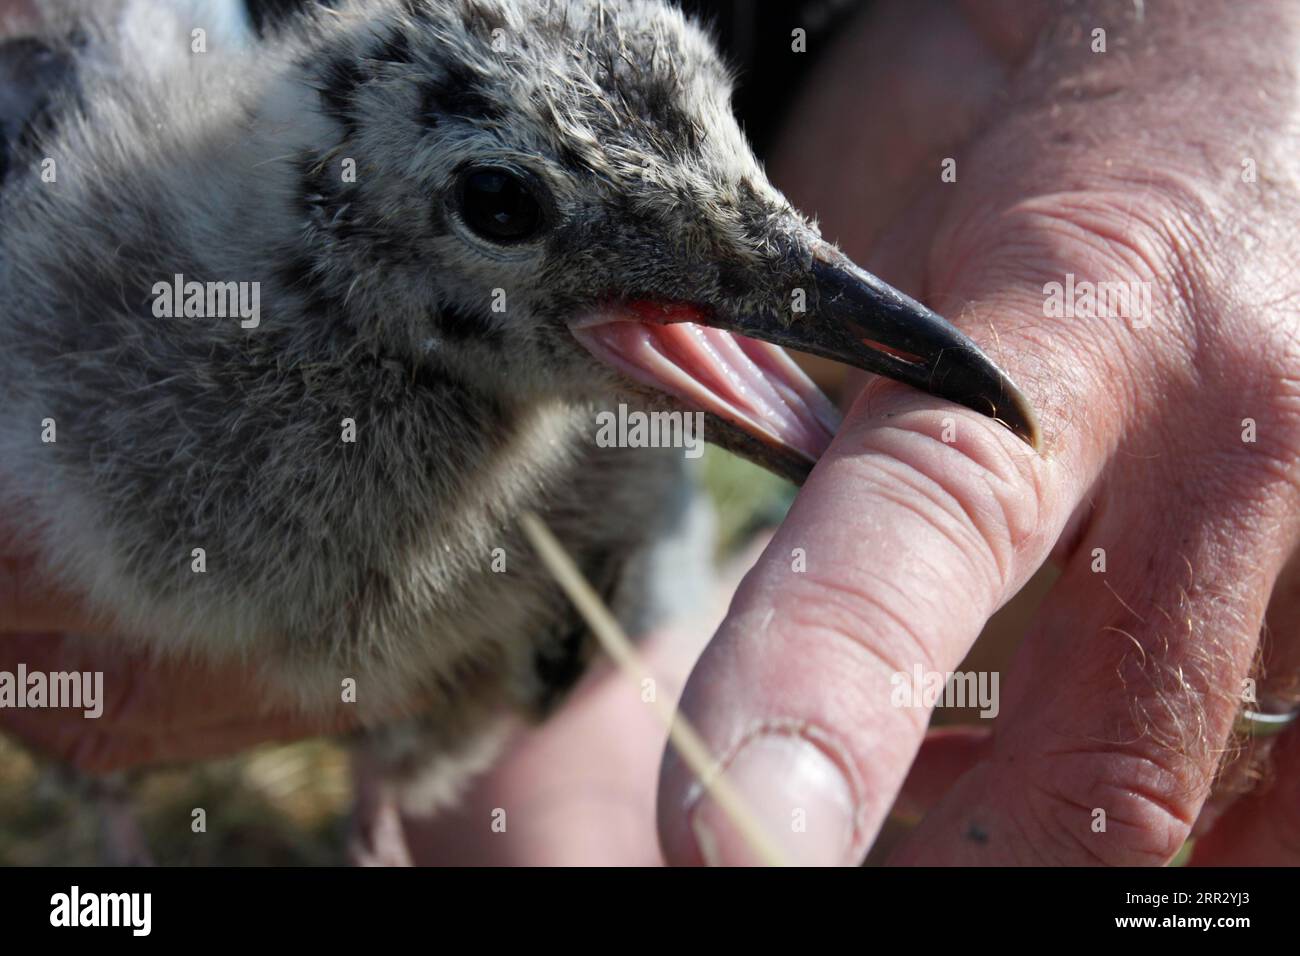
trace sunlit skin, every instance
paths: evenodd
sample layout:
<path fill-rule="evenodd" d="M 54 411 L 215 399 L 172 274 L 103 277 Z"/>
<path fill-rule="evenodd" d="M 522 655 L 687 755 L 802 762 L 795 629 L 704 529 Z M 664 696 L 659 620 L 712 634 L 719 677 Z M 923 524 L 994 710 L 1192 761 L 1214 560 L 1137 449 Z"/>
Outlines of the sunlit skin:
<path fill-rule="evenodd" d="M 1193 19 L 1152 1 L 1138 25 L 1130 2 L 1082 4 L 1067 23 L 1026 3 L 946 3 L 880 2 L 810 87 L 771 169 L 776 183 L 855 259 L 950 316 L 1012 375 L 1038 408 L 1048 454 L 1041 458 L 987 420 L 885 383 L 868 386 L 759 563 L 746 579 L 688 684 L 683 706 L 718 753 L 774 717 L 818 730 L 819 746 L 853 778 L 854 825 L 838 827 L 832 798 L 791 853 L 806 862 L 850 862 L 864 855 L 901 788 L 931 812 L 894 856 L 901 863 L 1160 864 L 1173 857 L 1202 810 L 1268 615 L 1265 673 L 1284 676 L 1300 671 L 1295 575 L 1284 571 L 1297 543 L 1296 463 L 1300 448 L 1294 320 L 1300 168 L 1289 133 L 1300 88 L 1289 68 L 1300 17 L 1286 2 L 1203 0 Z M 457 818 L 410 826 L 418 861 L 619 862 L 701 862 L 701 825 L 716 862 L 747 862 L 748 852 L 708 807 L 686 807 L 689 778 L 671 757 L 658 784 L 658 841 L 651 809 L 663 733 L 618 675 L 597 668 L 557 719 L 524 736 L 469 797 L 468 808 L 539 793 L 523 812 L 539 824 L 467 837 Z M 231 676 L 193 672 L 150 682 L 142 673 L 88 736 L 84 720 L 0 721 L 33 744 L 91 770 L 210 755 L 323 730 L 284 718 L 250 726 L 239 696 L 212 692 Z M 1049 558 L 1063 573 L 1003 684 L 1002 710 L 990 729 L 924 740 L 927 713 L 889 707 L 888 675 L 922 660 L 928 670 L 954 670 L 990 616 Z M 8 542 L 0 574 L 0 667 L 111 668 L 111 642 L 32 636 L 32 631 L 96 632 L 71 600 L 25 579 L 21 542 Z M 1232 805 L 1198 842 L 1196 863 L 1300 864 L 1300 736 L 1292 729 L 1273 750 L 1274 787 Z M 1157 319 L 1143 331 L 1113 319 L 1044 319 L 1041 286 L 1069 273 L 1102 281 L 1152 281 Z M 669 689 L 713 628 L 652 636 L 647 651 Z M 768 787 L 762 809 L 784 822 L 796 797 Z M 1113 56 L 1091 53 L 1085 27 L 1104 24 Z M 1108 810 L 1108 833 L 1090 835 L 1088 807 Z M 940 160 L 957 157 L 958 182 L 939 183 Z M 808 573 L 791 575 L 790 551 L 808 550 Z M 1242 157 L 1257 161 L 1258 183 L 1242 183 Z M 947 417 L 956 418 L 957 442 L 936 441 Z M 1106 574 L 1091 571 L 1095 547 L 1107 549 Z M 1257 422 L 1257 442 L 1242 442 L 1245 418 Z"/>

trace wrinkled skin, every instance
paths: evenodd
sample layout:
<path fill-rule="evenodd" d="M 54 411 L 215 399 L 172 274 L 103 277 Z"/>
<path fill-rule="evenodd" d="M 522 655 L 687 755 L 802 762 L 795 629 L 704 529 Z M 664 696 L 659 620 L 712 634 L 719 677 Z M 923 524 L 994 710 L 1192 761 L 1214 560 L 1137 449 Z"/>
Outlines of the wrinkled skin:
<path fill-rule="evenodd" d="M 1293 142 L 1300 113 L 1300 11 L 1284 0 L 1203 0 L 1191 7 L 1149 0 L 1140 23 L 1131 2 L 1048 4 L 885 0 L 849 32 L 796 113 L 772 171 L 777 184 L 856 259 L 957 322 L 1012 374 L 1038 408 L 1047 444 L 1041 458 L 987 419 L 882 381 L 868 384 L 783 525 L 743 584 L 688 683 L 682 704 L 792 859 L 845 864 L 863 857 L 900 791 L 927 815 L 894 856 L 904 863 L 1160 864 L 1172 858 L 1203 812 L 1246 678 L 1262 657 L 1264 686 L 1281 690 L 1300 670 L 1296 581 L 1286 564 L 1296 548 L 1300 400 L 1296 310 L 1300 164 Z M 526 735 L 468 798 L 462 816 L 408 827 L 416 860 L 519 862 L 656 862 L 748 862 L 750 853 L 709 803 L 694 803 L 687 772 L 670 753 L 658 786 L 658 844 L 651 809 L 662 736 L 633 686 L 597 667 L 557 719 Z M 88 740 L 84 721 L 61 729 L 53 713 L 11 728 L 35 744 L 94 770 L 190 756 L 309 733 L 290 718 L 247 727 L 237 699 L 189 700 L 213 675 L 152 682 L 141 672 Z M 890 706 L 891 674 L 955 669 L 991 615 L 1049 559 L 1062 573 L 1003 683 L 1000 714 L 981 729 L 926 736 L 927 711 Z M 1204 817 L 1195 860 L 1204 863 L 1300 863 L 1300 728 L 1275 743 L 1270 785 Z M 1115 318 L 1044 318 L 1042 286 L 1065 278 L 1151 283 L 1154 317 L 1146 329 Z M 92 631 L 68 599 L 0 585 L 0 628 Z M 85 667 L 94 643 L 0 638 L 0 667 Z M 706 631 L 654 636 L 646 646 L 668 693 Z M 485 822 L 493 806 L 513 807 L 508 833 L 494 834 Z M 20 544 L 9 544 L 5 574 L 24 573 Z M 1106 27 L 1108 54 L 1089 51 L 1092 27 Z M 939 182 L 940 161 L 957 158 L 957 183 Z M 807 573 L 791 573 L 791 549 L 807 550 Z M 1092 832 L 1095 808 L 1106 810 L 1107 832 Z M 1242 182 L 1245 158 L 1254 160 L 1258 182 Z M 1094 573 L 1095 548 L 1106 550 L 1106 573 Z M 1254 420 L 1257 441 L 1243 442 L 1243 419 Z M 940 441 L 947 419 L 956 423 L 956 441 Z M 806 831 L 789 826 L 802 809 Z"/>

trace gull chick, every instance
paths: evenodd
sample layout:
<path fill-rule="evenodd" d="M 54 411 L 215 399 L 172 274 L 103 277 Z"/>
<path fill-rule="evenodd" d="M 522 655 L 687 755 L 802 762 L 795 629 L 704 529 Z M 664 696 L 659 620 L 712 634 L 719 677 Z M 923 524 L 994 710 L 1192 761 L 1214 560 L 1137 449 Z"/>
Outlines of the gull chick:
<path fill-rule="evenodd" d="M 120 633 L 157 654 L 257 664 L 261 699 L 325 711 L 351 679 L 364 718 L 378 724 L 404 708 L 420 712 L 417 737 L 449 766 L 479 766 L 469 747 L 505 712 L 542 714 L 581 671 L 588 635 L 522 539 L 516 521 L 525 509 L 539 512 L 628 623 L 646 610 L 653 547 L 684 520 L 682 450 L 603 448 L 595 441 L 597 411 L 616 407 L 707 412 L 706 437 L 797 481 L 826 447 L 837 421 L 832 408 L 780 348 L 786 345 L 892 377 L 999 418 L 1030 442 L 1037 436 L 1028 405 L 999 369 L 945 320 L 852 264 L 767 181 L 728 106 L 733 79 L 702 28 L 660 0 L 356 0 L 312 11 L 261 42 L 211 28 L 176 4 L 133 0 L 47 2 L 45 31 L 0 55 L 19 82 L 46 84 L 4 117 L 6 172 L 0 194 L 0 471 L 6 515 L 19 515 L 49 574 L 81 595 Z M 40 70 L 13 69 L 18 56 L 39 60 Z"/>

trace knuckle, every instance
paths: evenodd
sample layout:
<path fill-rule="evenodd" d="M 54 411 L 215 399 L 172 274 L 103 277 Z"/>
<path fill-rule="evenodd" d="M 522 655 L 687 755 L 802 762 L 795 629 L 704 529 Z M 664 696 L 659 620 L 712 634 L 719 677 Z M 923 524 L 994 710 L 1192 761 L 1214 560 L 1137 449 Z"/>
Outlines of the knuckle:
<path fill-rule="evenodd" d="M 1076 190 L 1021 198 L 995 213 L 971 213 L 936 246 L 936 255 L 953 265 L 938 287 L 981 290 L 1032 289 L 1060 287 L 1068 275 L 1076 291 L 1089 285 L 1088 305 L 1065 291 L 1066 316 L 1047 310 L 1017 331 L 1020 366 L 1044 365 L 1041 411 L 1052 425 L 1067 427 L 1082 406 L 1095 415 L 1098 405 L 1109 407 L 1114 441 L 1200 443 L 1211 454 L 1259 475 L 1258 494 L 1274 499 L 1280 489 L 1290 506 L 1300 502 L 1300 337 L 1293 320 L 1300 293 L 1286 255 L 1262 256 L 1253 251 L 1254 233 L 1235 222 L 1201 179 L 1173 169 L 1138 177 L 1121 173 L 1087 177 Z M 1180 423 L 1207 424 L 1195 434 L 1171 432 Z M 1138 289 L 1137 298 L 1109 290 Z M 1300 249 L 1300 236 L 1282 247 Z M 1142 303 L 1125 315 L 1125 302 Z"/>
<path fill-rule="evenodd" d="M 917 625 L 918 621 L 931 619 L 933 615 L 917 612 L 918 598 L 902 592 L 887 576 L 870 572 L 850 583 L 831 575 L 809 574 L 797 583 L 789 603 L 791 621 L 797 628 L 810 629 L 840 639 L 841 646 L 852 648 L 859 663 L 865 655 L 871 668 L 885 674 L 909 672 L 916 662 L 927 668 L 933 666 L 932 643 Z M 812 620 L 801 620 L 802 615 L 812 615 Z"/>
<path fill-rule="evenodd" d="M 1115 178 L 1095 179 L 1071 190 L 1018 197 L 1000 209 L 972 208 L 934 243 L 932 271 L 936 288 L 1005 299 L 1010 291 L 1019 290 L 1028 321 L 1016 333 L 1047 356 L 1051 376 L 1080 381 L 1090 395 L 1135 392 L 1146 374 L 1186 370 L 1196 349 L 1198 328 L 1192 317 L 1216 285 L 1208 273 L 1215 268 L 1215 225 L 1209 199 L 1189 180 L 1170 174 L 1142 187 Z"/>
<path fill-rule="evenodd" d="M 1113 866 L 1162 866 L 1172 859 L 1187 840 L 1200 805 L 1196 788 L 1188 786 L 1186 775 L 1170 765 L 1161 752 L 1135 745 L 1119 745 L 1105 750 L 1089 749 L 1060 752 L 1041 757 L 1022 793 L 1031 829 L 1039 831 L 1031 840 L 1053 863 L 1089 862 Z"/>
<path fill-rule="evenodd" d="M 914 398 L 893 383 L 879 382 L 869 388 L 865 400 L 893 405 L 897 399 L 909 407 L 874 422 L 855 442 L 856 449 L 867 453 L 858 457 L 866 490 L 916 519 L 928 532 L 945 538 L 950 558 L 964 562 L 965 579 L 980 583 L 981 591 L 970 597 L 986 602 L 1002 597 L 1047 546 L 1048 477 L 1043 460 L 998 424 L 965 409 L 916 407 Z"/>
<path fill-rule="evenodd" d="M 994 282 L 1035 286 L 1071 271 L 1080 281 L 1135 280 L 1149 284 L 1156 310 L 1172 306 L 1180 312 L 1208 283 L 1198 280 L 1213 260 L 1213 219 L 1207 203 L 1192 186 L 1180 182 L 1179 186 L 1144 188 L 1141 192 L 1122 184 L 1110 183 L 1018 198 L 994 214 L 979 209 L 952 230 L 935 246 L 936 274 L 947 277 L 940 287 L 983 285 L 977 277 L 987 273 Z M 1090 311 L 1081 304 L 1068 317 L 1090 325 L 1117 324 L 1098 309 Z"/>

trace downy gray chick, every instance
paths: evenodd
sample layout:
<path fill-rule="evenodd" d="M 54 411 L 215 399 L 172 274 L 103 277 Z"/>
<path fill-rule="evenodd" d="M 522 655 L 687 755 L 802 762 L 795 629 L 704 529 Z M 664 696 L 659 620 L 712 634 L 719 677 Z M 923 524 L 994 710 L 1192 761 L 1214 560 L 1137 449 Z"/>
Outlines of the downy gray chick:
<path fill-rule="evenodd" d="M 421 714 L 415 735 L 390 734 L 394 765 L 434 748 L 452 765 L 479 766 L 470 746 L 505 711 L 541 714 L 580 673 L 588 635 L 516 530 L 520 511 L 537 510 L 628 622 L 647 602 L 646 549 L 683 519 L 682 450 L 598 447 L 595 412 L 618 406 L 707 411 L 707 437 L 797 480 L 828 443 L 835 412 L 777 346 L 789 345 L 888 375 L 998 417 L 1032 441 L 1033 415 L 1005 376 L 951 325 L 847 261 L 769 184 L 728 107 L 732 79 L 704 31 L 661 0 L 353 0 L 303 18 L 265 42 L 237 42 L 174 5 L 143 0 L 59 0 L 46 4 L 48 29 L 21 51 L 64 78 L 15 121 L 6 117 L 8 164 L 0 198 L 0 479 L 6 515 L 23 518 L 49 573 L 113 621 L 113 630 L 158 653 L 256 662 L 264 686 L 248 695 L 322 710 L 339 702 L 341 680 L 356 679 L 360 712 L 377 724 L 404 705 Z M 172 292 L 203 284 L 189 314 Z"/>

